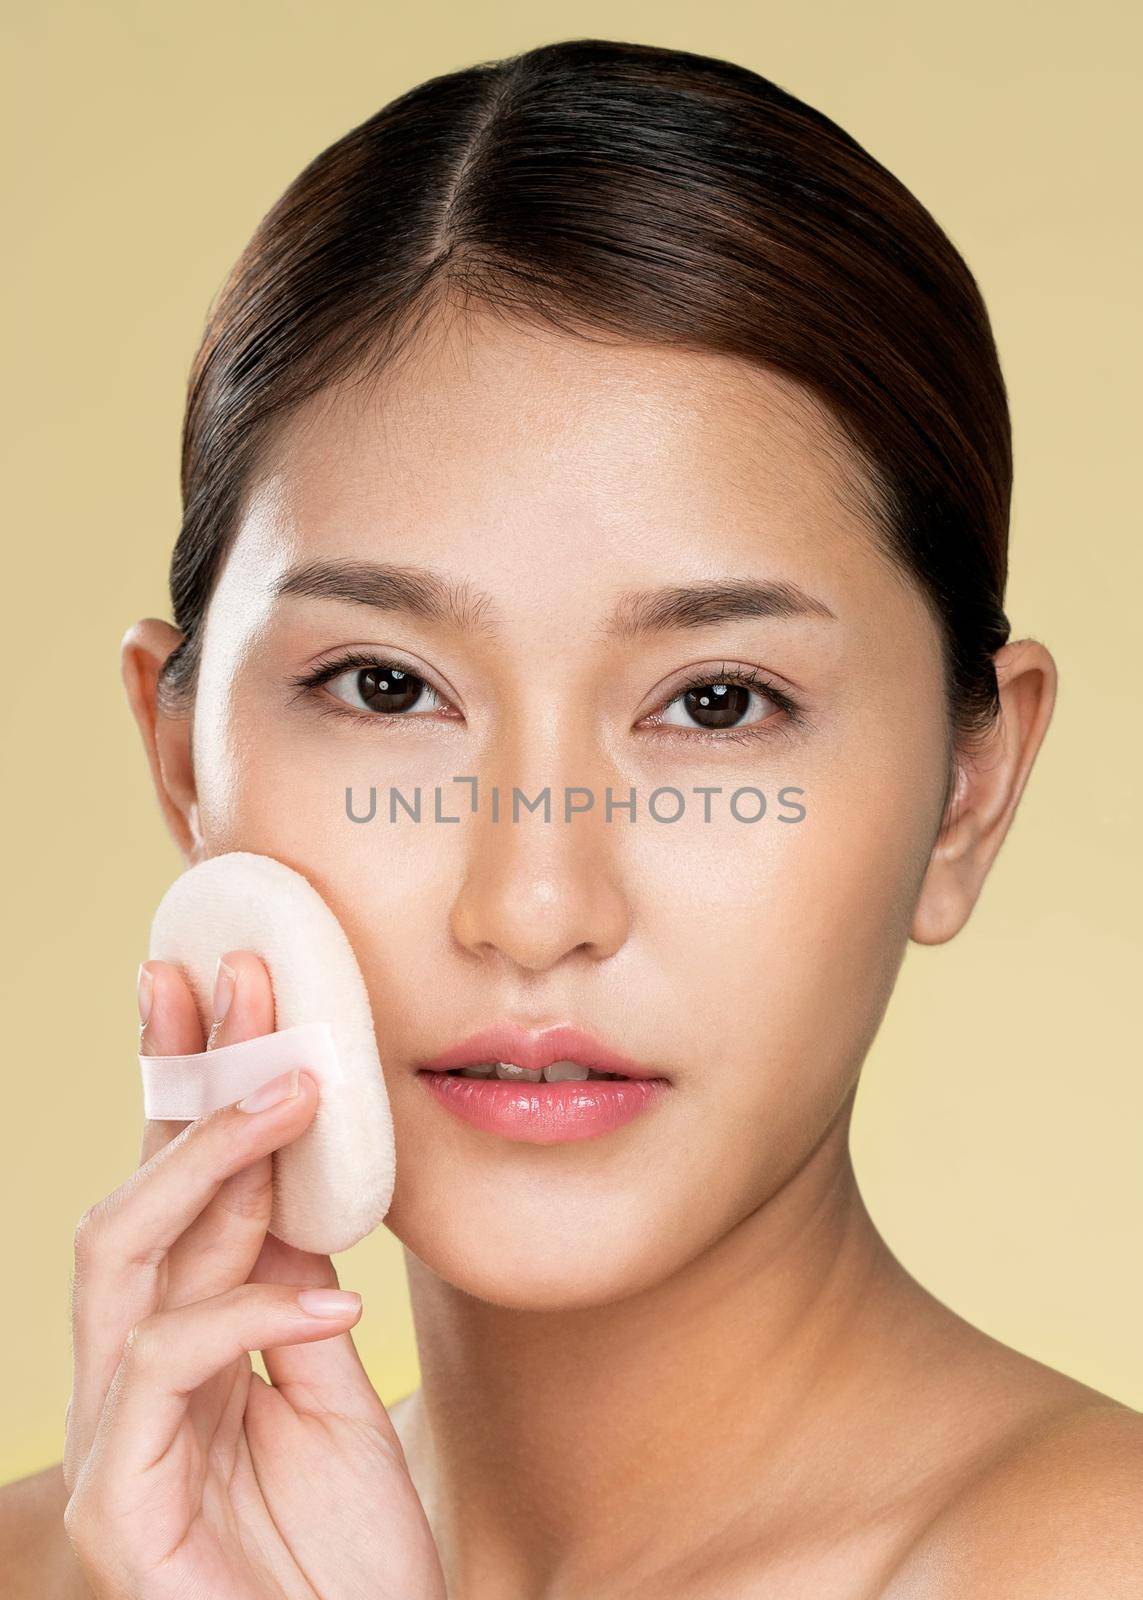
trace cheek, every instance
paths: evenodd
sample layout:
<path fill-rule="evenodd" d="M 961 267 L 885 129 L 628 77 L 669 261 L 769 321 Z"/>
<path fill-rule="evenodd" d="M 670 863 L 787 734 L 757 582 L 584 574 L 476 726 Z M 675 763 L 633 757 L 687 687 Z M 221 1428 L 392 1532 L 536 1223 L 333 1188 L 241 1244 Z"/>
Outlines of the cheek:
<path fill-rule="evenodd" d="M 670 976 L 662 1000 L 677 1023 L 677 1061 L 701 1110 L 694 1122 L 696 1135 L 710 1151 L 711 1204 L 736 1207 L 748 1186 L 754 1204 L 794 1170 L 846 1100 L 882 1019 L 904 954 L 922 864 L 927 813 L 908 782 L 892 789 L 882 782 L 874 795 L 815 784 L 804 820 L 786 824 L 767 816 L 756 824 L 693 832 L 684 849 L 646 843 L 639 897 L 652 955 L 652 969 Z"/>
<path fill-rule="evenodd" d="M 234 695 L 219 694 L 196 707 L 194 758 L 200 825 L 209 851 L 244 850 L 266 853 L 296 864 L 305 862 L 357 872 L 359 883 L 374 881 L 391 839 L 402 837 L 404 830 L 388 828 L 382 820 L 364 826 L 351 820 L 348 790 L 353 814 L 365 815 L 372 785 L 384 807 L 389 783 L 410 794 L 418 783 L 432 802 L 433 784 L 449 785 L 451 753 L 441 752 L 435 764 L 441 769 L 408 771 L 410 763 L 396 737 L 386 741 L 337 728 L 331 715 L 323 719 L 284 705 L 285 690 L 255 692 L 242 686 Z"/>
<path fill-rule="evenodd" d="M 313 884 L 341 923 L 357 957 L 373 1005 L 381 1060 L 402 1058 L 412 1040 L 424 1045 L 425 1004 L 457 955 L 451 937 L 449 914 L 456 888 L 463 878 L 465 827 L 432 821 L 434 784 L 441 783 L 444 814 L 456 815 L 460 809 L 449 771 L 403 782 L 381 750 L 357 752 L 324 749 L 314 740 L 293 744 L 276 738 L 272 730 L 259 735 L 250 760 L 214 761 L 207 786 L 202 825 L 210 853 L 240 850 L 270 855 L 293 867 Z M 419 824 L 402 815 L 390 823 L 387 808 L 390 781 L 410 798 L 421 786 L 422 818 Z M 372 821 L 353 822 L 347 810 L 347 788 L 355 815 L 367 816 L 371 784 L 376 789 L 378 810 Z"/>
<path fill-rule="evenodd" d="M 706 1036 L 740 1041 L 730 1054 L 784 1042 L 795 1048 L 821 1043 L 832 1032 L 852 1042 L 855 1014 L 875 1006 L 898 968 L 918 881 L 919 819 L 848 800 L 843 808 L 818 788 L 802 820 L 785 824 L 768 815 L 755 824 L 736 824 L 646 843 L 635 871 L 633 894 L 643 926 L 654 929 L 655 957 L 677 985 L 677 1006 L 682 1017 L 693 1015 Z"/>

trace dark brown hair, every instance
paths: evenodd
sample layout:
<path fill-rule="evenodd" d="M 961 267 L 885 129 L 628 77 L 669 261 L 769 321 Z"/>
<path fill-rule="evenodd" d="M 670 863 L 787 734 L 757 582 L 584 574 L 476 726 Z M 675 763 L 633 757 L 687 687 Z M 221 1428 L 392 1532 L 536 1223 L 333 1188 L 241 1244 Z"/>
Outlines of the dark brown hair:
<path fill-rule="evenodd" d="M 925 595 L 941 628 L 946 666 L 950 751 L 988 728 L 998 707 L 993 656 L 1010 634 L 1003 608 L 1012 463 L 1007 397 L 986 310 L 971 271 L 935 220 L 901 183 L 834 122 L 763 77 L 728 61 L 644 45 L 579 38 L 433 78 L 395 99 L 311 160 L 266 215 L 214 300 L 190 377 L 182 454 L 183 520 L 169 571 L 174 622 L 186 636 L 165 664 L 161 688 L 167 708 L 185 709 L 193 695 L 204 612 L 259 458 L 294 407 L 329 384 L 387 368 L 446 295 L 562 328 L 733 355 L 791 377 L 826 405 L 853 448 L 873 497 L 884 553 Z"/>

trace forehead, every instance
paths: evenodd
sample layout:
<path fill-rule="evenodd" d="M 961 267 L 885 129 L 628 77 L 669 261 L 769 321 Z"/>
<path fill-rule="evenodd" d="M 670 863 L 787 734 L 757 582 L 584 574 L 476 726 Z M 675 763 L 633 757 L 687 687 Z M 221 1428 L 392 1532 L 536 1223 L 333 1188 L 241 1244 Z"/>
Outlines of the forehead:
<path fill-rule="evenodd" d="M 572 335 L 483 315 L 432 318 L 407 352 L 373 384 L 335 385 L 304 404 L 274 439 L 248 497 L 239 539 L 243 566 L 269 579 L 297 560 L 323 556 L 417 561 L 540 598 L 580 570 L 602 587 L 609 573 L 627 580 L 663 572 L 695 578 L 735 570 L 816 582 L 839 597 L 846 585 L 898 583 L 880 548 L 876 504 L 857 457 L 828 411 L 791 380 L 733 357 Z"/>

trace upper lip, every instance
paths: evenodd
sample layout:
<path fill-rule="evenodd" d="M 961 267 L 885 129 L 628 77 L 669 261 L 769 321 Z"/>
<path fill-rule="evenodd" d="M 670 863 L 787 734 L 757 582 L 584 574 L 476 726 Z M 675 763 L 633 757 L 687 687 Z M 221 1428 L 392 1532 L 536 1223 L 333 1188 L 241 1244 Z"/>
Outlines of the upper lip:
<path fill-rule="evenodd" d="M 441 1071 L 493 1062 L 511 1063 L 530 1071 L 540 1070 L 558 1061 L 572 1061 L 598 1072 L 616 1073 L 633 1078 L 666 1077 L 658 1068 L 641 1064 L 612 1049 L 581 1029 L 569 1023 L 556 1024 L 541 1030 L 530 1030 L 505 1019 L 473 1033 L 434 1057 L 419 1063 L 419 1070 Z"/>

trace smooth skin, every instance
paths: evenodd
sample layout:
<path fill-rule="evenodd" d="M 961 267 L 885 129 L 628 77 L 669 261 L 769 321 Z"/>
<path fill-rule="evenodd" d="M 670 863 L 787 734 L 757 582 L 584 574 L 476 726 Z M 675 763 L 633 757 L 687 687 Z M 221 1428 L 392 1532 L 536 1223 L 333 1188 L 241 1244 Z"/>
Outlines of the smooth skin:
<path fill-rule="evenodd" d="M 368 983 L 397 1136 L 397 1184 L 386 1224 L 404 1242 L 423 1383 L 390 1411 L 410 1482 L 354 1453 L 340 1466 L 369 1502 L 351 1526 L 320 1512 L 329 1545 L 382 1552 L 386 1520 L 411 1484 L 428 1520 L 451 1600 L 754 1600 L 997 1600 L 1135 1596 L 1143 1585 L 1143 1419 L 1128 1408 L 999 1344 L 944 1307 L 897 1263 L 864 1206 L 847 1150 L 852 1098 L 909 941 L 939 945 L 961 931 L 1001 846 L 1051 718 L 1057 670 L 1039 641 L 1013 640 L 996 656 L 1002 714 L 982 749 L 958 753 L 954 808 L 942 814 L 947 728 L 938 625 L 918 590 L 884 559 L 862 468 L 826 413 L 791 383 L 728 358 L 596 340 L 447 312 L 378 390 L 345 388 L 306 404 L 264 462 L 210 603 L 193 720 L 161 713 L 154 684 L 179 632 L 153 617 L 127 631 L 123 672 L 165 818 L 188 863 L 234 848 L 276 855 L 309 877 L 346 927 Z M 477 1132 L 451 1118 L 416 1079 L 416 1064 L 483 1023 L 508 1014 L 529 1027 L 570 1019 L 672 1079 L 653 1113 L 601 1138 L 541 1148 Z M 458 773 L 510 795 L 588 785 L 598 804 L 572 822 L 491 823 L 488 805 L 452 826 L 349 823 L 343 793 L 392 786 L 462 812 Z M 746 578 L 794 583 L 833 613 L 745 617 L 636 633 L 630 592 Z M 326 595 L 276 593 L 290 568 L 314 561 L 398 564 L 452 582 L 455 602 L 437 618 Z M 422 675 L 431 692 L 402 717 L 370 710 L 354 695 L 355 672 L 305 689 L 297 681 L 351 647 Z M 701 728 L 682 711 L 684 681 L 753 669 L 792 698 L 795 717 L 758 692 L 734 737 Z M 677 825 L 603 820 L 603 797 L 720 785 L 708 824 L 697 799 Z M 51 1472 L 11 1488 L 42 1507 L 27 1562 L 63 1573 L 62 1486 Z M 735 822 L 725 800 L 737 787 L 804 789 L 808 815 L 797 827 Z M 291 1361 L 353 1342 L 348 1333 L 289 1347 Z"/>

